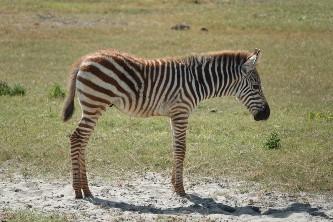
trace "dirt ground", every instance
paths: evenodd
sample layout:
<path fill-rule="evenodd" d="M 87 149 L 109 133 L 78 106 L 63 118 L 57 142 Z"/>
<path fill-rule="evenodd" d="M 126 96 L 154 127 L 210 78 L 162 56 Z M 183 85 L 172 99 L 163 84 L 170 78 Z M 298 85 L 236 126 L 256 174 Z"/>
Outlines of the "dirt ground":
<path fill-rule="evenodd" d="M 252 221 L 333 221 L 333 198 L 326 195 L 318 195 L 303 193 L 291 195 L 279 192 L 268 192 L 261 189 L 259 185 L 227 180 L 220 180 L 209 178 L 191 178 L 186 180 L 185 185 L 188 195 L 185 199 L 177 196 L 172 191 L 169 176 L 153 173 L 146 173 L 142 175 L 134 175 L 121 179 L 115 179 L 111 182 L 107 182 L 100 178 L 93 178 L 90 182 L 94 198 L 75 200 L 70 182 L 70 178 L 66 181 L 45 180 L 30 178 L 25 178 L 19 175 L 9 179 L 4 178 L 0 183 L 0 211 L 20 209 L 28 209 L 44 213 L 57 213 L 66 216 L 74 221 L 121 221 L 125 220 L 132 221 Z"/>

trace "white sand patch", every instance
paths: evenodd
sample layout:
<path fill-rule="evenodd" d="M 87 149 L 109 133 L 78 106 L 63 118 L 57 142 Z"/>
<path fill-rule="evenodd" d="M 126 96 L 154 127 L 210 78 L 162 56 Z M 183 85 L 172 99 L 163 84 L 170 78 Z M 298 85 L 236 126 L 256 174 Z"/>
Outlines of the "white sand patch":
<path fill-rule="evenodd" d="M 207 220 L 220 221 L 291 221 L 295 222 L 308 221 L 332 221 L 333 215 L 333 197 L 326 195 L 312 195 L 305 193 L 294 195 L 277 192 L 266 192 L 260 189 L 258 185 L 225 180 L 221 181 L 208 178 L 195 179 L 191 177 L 191 182 L 185 182 L 185 188 L 188 194 L 187 198 L 178 197 L 173 193 L 169 178 L 158 173 L 147 173 L 143 176 L 134 175 L 129 179 L 116 179 L 108 184 L 102 178 L 90 180 L 90 188 L 95 197 L 90 199 L 75 200 L 70 181 L 56 181 L 35 179 L 31 178 L 27 179 L 20 176 L 10 179 L 3 179 L 0 183 L 0 212 L 9 209 L 13 210 L 20 209 L 31 209 L 38 212 L 57 213 L 68 215 L 75 221 L 109 221 L 118 220 L 141 221 L 169 220 L 176 219 L 180 221 L 184 220 L 197 221 Z"/>

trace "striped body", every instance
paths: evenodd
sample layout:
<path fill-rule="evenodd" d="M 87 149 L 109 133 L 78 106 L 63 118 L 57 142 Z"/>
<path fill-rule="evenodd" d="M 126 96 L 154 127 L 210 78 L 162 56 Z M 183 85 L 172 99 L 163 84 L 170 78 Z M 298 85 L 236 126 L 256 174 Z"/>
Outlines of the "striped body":
<path fill-rule="evenodd" d="M 64 112 L 64 121 L 69 119 L 73 111 L 73 99 L 76 91 L 82 110 L 82 117 L 78 126 L 71 137 L 71 148 L 73 172 L 73 185 L 77 199 L 82 197 L 81 188 L 86 196 L 90 196 L 85 169 L 84 149 L 99 117 L 107 107 L 114 106 L 128 115 L 141 117 L 158 116 L 170 116 L 173 135 L 174 163 L 172 182 L 177 193 L 181 195 L 185 195 L 182 176 L 186 145 L 186 130 L 190 113 L 202 100 L 219 96 L 236 96 L 246 105 L 256 120 L 267 119 L 269 115 L 269 108 L 261 89 L 259 77 L 255 68 L 255 64 L 259 54 L 259 50 L 254 53 L 242 52 L 225 52 L 175 59 L 169 58 L 149 60 L 138 58 L 112 50 L 105 50 L 83 57 L 75 64 L 70 83 L 69 95 L 66 102 Z"/>

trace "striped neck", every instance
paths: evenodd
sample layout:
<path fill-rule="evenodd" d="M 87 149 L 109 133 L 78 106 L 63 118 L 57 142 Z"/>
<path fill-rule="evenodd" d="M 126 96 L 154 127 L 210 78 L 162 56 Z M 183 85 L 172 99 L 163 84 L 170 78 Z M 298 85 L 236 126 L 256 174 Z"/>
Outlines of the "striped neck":
<path fill-rule="evenodd" d="M 199 90 L 199 96 L 200 100 L 202 100 L 214 97 L 228 96 L 232 96 L 236 95 L 240 87 L 240 82 L 241 66 L 248 56 L 248 53 L 244 52 L 221 52 L 223 53 L 193 57 L 188 59 L 189 68 L 197 81 L 198 81 Z"/>

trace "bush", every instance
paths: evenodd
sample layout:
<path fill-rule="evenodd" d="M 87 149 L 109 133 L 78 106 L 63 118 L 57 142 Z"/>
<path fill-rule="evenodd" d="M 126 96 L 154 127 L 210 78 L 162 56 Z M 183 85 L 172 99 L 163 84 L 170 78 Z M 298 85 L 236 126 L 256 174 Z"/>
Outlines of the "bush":
<path fill-rule="evenodd" d="M 277 149 L 281 147 L 279 135 L 278 137 L 278 133 L 274 132 L 272 132 L 269 137 L 267 137 L 264 143 L 264 147 L 268 149 Z"/>
<path fill-rule="evenodd" d="M 333 112 L 329 111 L 325 112 L 309 112 L 308 114 L 308 118 L 311 120 L 320 120 L 333 121 Z"/>
<path fill-rule="evenodd" d="M 11 89 L 5 81 L 0 81 L 0 96 L 6 95 L 10 95 Z"/>
<path fill-rule="evenodd" d="M 23 86 L 19 84 L 15 84 L 13 88 L 12 88 L 4 81 L 0 81 L 0 96 L 7 95 L 13 96 L 17 95 L 21 95 L 21 96 L 25 95 L 26 91 L 24 87 Z"/>
<path fill-rule="evenodd" d="M 24 87 L 19 84 L 15 84 L 11 91 L 10 95 L 12 96 L 17 95 L 21 95 L 21 96 L 25 95 L 25 93 L 26 91 Z"/>
<path fill-rule="evenodd" d="M 52 98 L 64 98 L 65 96 L 65 92 L 61 87 L 59 84 L 54 84 L 49 91 L 49 97 Z"/>

